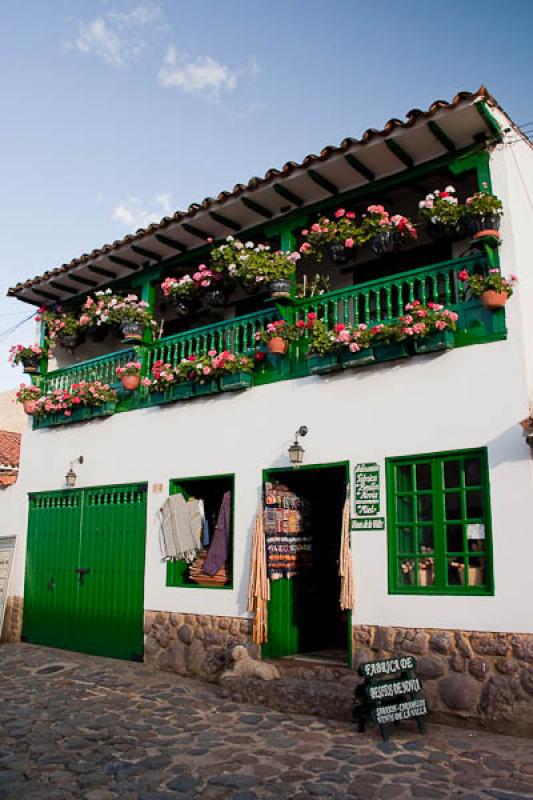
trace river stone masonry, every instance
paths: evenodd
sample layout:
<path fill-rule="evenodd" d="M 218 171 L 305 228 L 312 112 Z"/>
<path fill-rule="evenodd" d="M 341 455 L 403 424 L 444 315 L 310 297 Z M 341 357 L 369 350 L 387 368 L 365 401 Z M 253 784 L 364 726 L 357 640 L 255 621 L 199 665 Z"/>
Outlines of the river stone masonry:
<path fill-rule="evenodd" d="M 353 628 L 353 665 L 355 669 L 363 662 L 401 655 L 412 655 L 416 658 L 418 673 L 423 681 L 424 692 L 433 720 L 486 728 L 514 734 L 533 736 L 533 634 L 499 633 L 468 631 L 370 626 L 358 626 Z"/>
<path fill-rule="evenodd" d="M 145 643 L 145 663 L 159 670 L 169 671 L 185 676 L 193 676 L 209 682 L 217 682 L 221 673 L 231 666 L 231 651 L 237 645 L 245 645 L 253 658 L 260 658 L 260 648 L 251 641 L 252 622 L 250 619 L 156 611 L 146 611 L 144 621 Z"/>

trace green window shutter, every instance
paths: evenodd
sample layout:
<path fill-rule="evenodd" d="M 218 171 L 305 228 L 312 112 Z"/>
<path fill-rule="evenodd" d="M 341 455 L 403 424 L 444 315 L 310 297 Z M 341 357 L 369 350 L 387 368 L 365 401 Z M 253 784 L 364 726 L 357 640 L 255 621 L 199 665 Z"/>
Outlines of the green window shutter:
<path fill-rule="evenodd" d="M 451 594 L 465 594 L 482 595 L 493 594 L 491 521 L 487 454 L 485 449 L 479 449 L 386 459 L 387 486 L 389 554 L 389 589 L 390 593 Z"/>

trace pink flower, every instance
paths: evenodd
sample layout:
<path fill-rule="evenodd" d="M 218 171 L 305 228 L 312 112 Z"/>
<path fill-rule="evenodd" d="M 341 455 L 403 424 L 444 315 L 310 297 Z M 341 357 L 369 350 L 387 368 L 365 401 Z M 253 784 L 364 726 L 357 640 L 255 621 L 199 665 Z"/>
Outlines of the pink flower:
<path fill-rule="evenodd" d="M 321 231 L 321 227 L 318 223 L 314 223 L 311 227 L 311 231 L 316 233 L 320 233 Z"/>
<path fill-rule="evenodd" d="M 509 277 L 512 282 L 518 282 L 518 278 L 516 274 L 512 273 L 510 273 Z"/>
<path fill-rule="evenodd" d="M 350 237 L 345 240 L 344 245 L 347 248 L 353 248 L 355 243 L 353 238 Z"/>
<path fill-rule="evenodd" d="M 348 349 L 352 352 L 357 352 L 361 349 L 359 345 L 355 342 L 351 342 L 353 343 L 350 343 Z"/>
<path fill-rule="evenodd" d="M 356 215 L 355 212 L 351 211 L 347 211 L 346 213 L 346 217 L 349 219 L 355 219 Z"/>
<path fill-rule="evenodd" d="M 443 320 L 437 320 L 435 323 L 435 325 L 436 329 L 440 331 L 444 330 L 447 326 L 446 322 Z"/>
<path fill-rule="evenodd" d="M 335 217 L 338 219 L 344 217 L 346 213 L 345 210 L 346 209 L 340 208 L 335 213 Z"/>
<path fill-rule="evenodd" d="M 468 270 L 464 269 L 460 271 L 458 275 L 459 279 L 463 282 L 468 280 L 469 279 L 469 275 Z"/>
<path fill-rule="evenodd" d="M 342 323 L 338 323 L 334 328 L 335 332 L 338 333 L 344 330 L 346 326 Z"/>
<path fill-rule="evenodd" d="M 211 372 L 211 368 L 207 366 L 203 368 L 203 374 L 205 375 L 209 375 Z"/>
<path fill-rule="evenodd" d="M 311 248 L 311 245 L 307 242 L 304 243 L 299 247 L 300 253 L 304 253 L 308 252 Z"/>
<path fill-rule="evenodd" d="M 301 233 L 303 236 L 307 236 L 309 234 L 309 230 L 307 229 L 303 229 L 301 232 Z"/>

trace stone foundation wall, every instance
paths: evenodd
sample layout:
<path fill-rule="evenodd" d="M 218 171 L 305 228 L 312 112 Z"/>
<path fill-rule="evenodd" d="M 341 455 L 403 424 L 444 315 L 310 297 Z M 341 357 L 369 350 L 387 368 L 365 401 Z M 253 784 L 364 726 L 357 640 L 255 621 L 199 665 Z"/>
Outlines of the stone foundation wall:
<path fill-rule="evenodd" d="M 254 658 L 260 657 L 260 648 L 251 642 L 252 621 L 248 619 L 151 611 L 146 611 L 145 616 L 145 662 L 157 669 L 174 672 L 181 675 L 193 676 L 211 682 L 216 682 L 222 672 L 231 666 L 230 657 L 233 646 L 244 644 Z"/>
<path fill-rule="evenodd" d="M 23 607 L 23 598 L 16 596 L 9 596 L 6 601 L 6 605 L 4 617 L 4 621 L 0 637 L 0 642 L 12 643 L 20 641 L 22 629 Z"/>
<path fill-rule="evenodd" d="M 434 720 L 483 727 L 516 734 L 533 736 L 533 634 L 491 633 L 484 632 L 369 626 L 357 626 L 353 632 L 353 660 L 355 669 L 363 662 L 400 655 L 415 655 L 418 672 L 424 683 L 424 692 Z"/>

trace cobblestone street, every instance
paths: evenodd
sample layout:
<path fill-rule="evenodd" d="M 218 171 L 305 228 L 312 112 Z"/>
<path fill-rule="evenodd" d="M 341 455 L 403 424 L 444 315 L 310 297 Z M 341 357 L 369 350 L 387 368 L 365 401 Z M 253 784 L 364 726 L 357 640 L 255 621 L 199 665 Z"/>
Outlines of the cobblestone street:
<path fill-rule="evenodd" d="M 186 798 L 252 800 L 256 798 L 379 798 L 449 798 L 507 800 L 533 797 L 533 741 L 430 725 L 422 738 L 412 722 L 393 729 L 391 741 L 383 744 L 375 730 L 359 735 L 351 724 L 275 712 L 261 707 L 238 706 L 220 698 L 217 687 L 163 673 L 153 673 L 142 665 L 20 644 L 0 646 L 0 667 L 2 675 L 2 703 L 0 707 L 0 800 L 85 798 L 89 800 Z"/>

